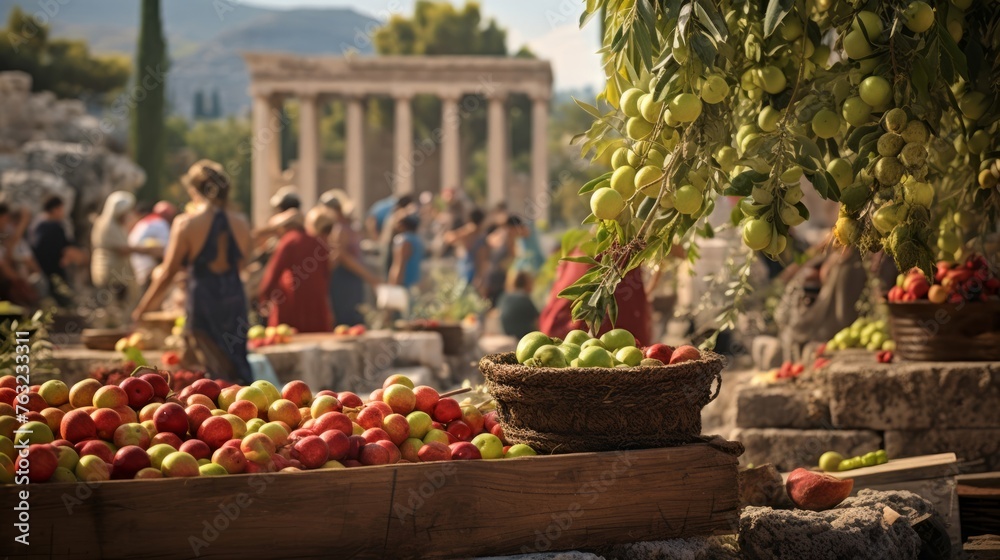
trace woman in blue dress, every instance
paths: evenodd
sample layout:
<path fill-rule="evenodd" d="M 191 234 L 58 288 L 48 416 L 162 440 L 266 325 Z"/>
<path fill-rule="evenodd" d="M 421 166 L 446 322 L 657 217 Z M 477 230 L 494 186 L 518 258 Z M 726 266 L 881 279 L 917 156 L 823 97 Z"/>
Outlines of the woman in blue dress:
<path fill-rule="evenodd" d="M 155 274 L 151 284 L 132 317 L 138 320 L 169 286 L 177 273 L 187 268 L 187 285 L 185 340 L 199 364 L 212 376 L 243 384 L 253 382 L 247 357 L 247 302 L 240 271 L 251 251 L 251 229 L 245 217 L 228 207 L 230 183 L 221 165 L 209 160 L 201 160 L 192 166 L 182 180 L 194 202 L 193 209 L 176 218 L 171 229 L 171 235 L 160 274 Z"/>

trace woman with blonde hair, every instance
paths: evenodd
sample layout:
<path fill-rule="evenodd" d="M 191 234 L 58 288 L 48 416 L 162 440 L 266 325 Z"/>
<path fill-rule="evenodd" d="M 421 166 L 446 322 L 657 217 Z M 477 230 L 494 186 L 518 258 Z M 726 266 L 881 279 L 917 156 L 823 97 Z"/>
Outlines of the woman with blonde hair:
<path fill-rule="evenodd" d="M 136 320 L 156 301 L 181 269 L 186 267 L 188 272 L 186 308 L 185 341 L 202 366 L 214 376 L 245 384 L 253 381 L 247 357 L 247 301 L 240 273 L 248 258 L 251 246 L 251 229 L 245 217 L 228 207 L 230 182 L 221 165 L 209 160 L 201 160 L 192 166 L 182 180 L 194 202 L 190 212 L 177 217 L 173 224 L 163 264 L 163 272 L 155 278 L 133 315 Z"/>

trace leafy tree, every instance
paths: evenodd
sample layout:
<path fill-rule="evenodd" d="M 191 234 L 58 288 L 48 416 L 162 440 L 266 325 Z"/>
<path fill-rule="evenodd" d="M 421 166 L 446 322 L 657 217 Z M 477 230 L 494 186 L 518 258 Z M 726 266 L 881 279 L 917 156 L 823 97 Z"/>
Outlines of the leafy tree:
<path fill-rule="evenodd" d="M 450 3 L 420 0 L 416 4 L 412 18 L 395 14 L 375 35 L 373 42 L 377 53 L 388 55 L 465 55 L 508 56 L 505 31 L 492 20 L 484 23 L 479 4 L 475 2 L 469 2 L 459 9 Z M 480 109 L 464 115 L 460 125 L 462 159 L 466 184 L 462 185 L 470 195 L 482 202 L 485 194 L 486 171 L 483 149 L 487 132 L 486 102 L 483 98 L 472 104 L 463 99 L 460 106 L 476 106 Z M 524 160 L 521 156 L 530 153 L 530 124 L 531 102 L 525 96 L 515 95 L 509 99 L 508 138 L 512 151 L 512 158 L 515 162 Z M 420 96 L 413 100 L 414 130 L 416 137 L 425 138 L 441 126 L 441 104 L 439 98 Z M 376 104 L 371 112 L 376 119 L 392 113 L 393 107 L 391 99 Z M 522 47 L 515 56 L 533 57 L 529 50 Z"/>
<path fill-rule="evenodd" d="M 59 97 L 102 100 L 120 91 L 127 82 L 130 72 L 128 58 L 120 56 L 91 56 L 86 43 L 80 41 L 50 38 L 50 27 L 39 22 L 15 6 L 9 14 L 5 32 L 0 32 L 0 69 L 25 71 L 33 78 L 33 91 L 51 91 Z"/>
<path fill-rule="evenodd" d="M 138 196 L 152 199 L 159 196 L 164 166 L 165 79 L 167 70 L 166 44 L 163 33 L 159 0 L 143 0 L 142 5 L 139 45 L 136 64 L 136 88 L 142 88 L 142 95 L 135 96 L 135 105 L 132 116 L 132 146 L 134 159 L 146 171 L 147 179 Z"/>

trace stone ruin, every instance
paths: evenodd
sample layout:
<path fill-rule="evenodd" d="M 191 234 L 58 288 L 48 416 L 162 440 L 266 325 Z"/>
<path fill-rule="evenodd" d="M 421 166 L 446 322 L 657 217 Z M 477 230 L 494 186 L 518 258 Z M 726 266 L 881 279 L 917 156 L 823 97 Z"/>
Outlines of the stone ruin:
<path fill-rule="evenodd" d="M 113 124 L 88 114 L 83 100 L 57 99 L 52 92 L 31 93 L 31 75 L 18 71 L 0 72 L 0 191 L 4 199 L 16 207 L 26 207 L 34 213 L 40 212 L 41 202 L 50 194 L 60 195 L 66 202 L 72 233 L 84 245 L 89 244 L 89 233 L 94 214 L 99 213 L 105 199 L 111 192 L 118 190 L 136 191 L 145 181 L 145 172 L 122 153 L 113 136 Z"/>

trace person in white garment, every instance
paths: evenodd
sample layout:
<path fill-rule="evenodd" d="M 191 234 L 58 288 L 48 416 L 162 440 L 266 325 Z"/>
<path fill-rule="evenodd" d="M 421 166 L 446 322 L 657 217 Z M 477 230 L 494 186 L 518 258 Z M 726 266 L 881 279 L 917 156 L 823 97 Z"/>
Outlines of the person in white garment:
<path fill-rule="evenodd" d="M 143 291 L 148 287 L 153 269 L 162 261 L 164 251 L 169 241 L 170 225 L 177 212 L 177 208 L 171 202 L 161 201 L 154 205 L 150 211 L 144 214 L 132 228 L 128 236 L 128 245 L 135 247 L 144 247 L 149 249 L 149 253 L 134 253 L 130 255 L 130 260 L 136 279 L 137 284 Z"/>

